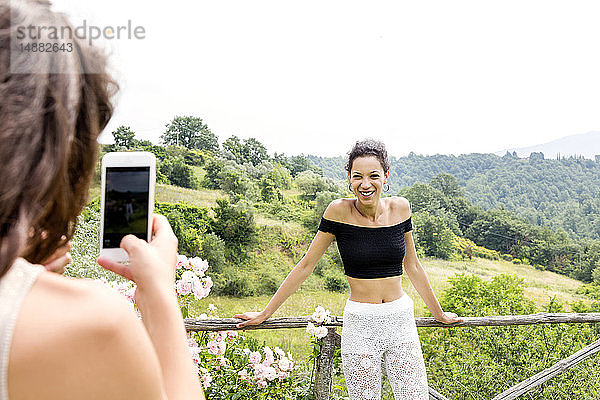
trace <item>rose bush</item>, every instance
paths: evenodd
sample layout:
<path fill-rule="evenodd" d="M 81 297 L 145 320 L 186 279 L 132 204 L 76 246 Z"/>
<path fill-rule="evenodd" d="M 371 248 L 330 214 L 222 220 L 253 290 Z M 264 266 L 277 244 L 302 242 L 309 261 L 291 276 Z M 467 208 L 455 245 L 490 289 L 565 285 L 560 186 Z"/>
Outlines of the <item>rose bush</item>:
<path fill-rule="evenodd" d="M 312 399 L 312 382 L 301 375 L 291 354 L 277 347 L 273 349 L 237 331 L 228 330 L 215 332 L 188 332 L 188 340 L 190 355 L 196 365 L 199 377 L 206 392 L 207 398 L 228 400 L 245 399 Z M 197 257 L 189 258 L 179 254 L 176 270 L 176 279 L 174 285 L 183 317 L 191 317 L 192 303 L 209 295 L 213 284 L 212 279 L 205 274 L 209 267 L 208 262 Z M 126 296 L 134 308 L 135 283 L 131 282 L 113 281 L 101 277 L 98 281 Z M 216 305 L 209 304 L 207 312 L 197 318 L 218 318 Z M 328 312 L 323 309 L 314 321 L 328 321 Z"/>

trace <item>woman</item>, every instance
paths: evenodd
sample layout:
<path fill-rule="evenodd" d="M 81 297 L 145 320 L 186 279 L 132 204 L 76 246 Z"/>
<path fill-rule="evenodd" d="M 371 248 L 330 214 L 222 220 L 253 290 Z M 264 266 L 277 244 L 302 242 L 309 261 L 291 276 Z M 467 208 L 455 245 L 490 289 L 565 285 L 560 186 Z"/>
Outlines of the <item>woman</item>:
<path fill-rule="evenodd" d="M 456 315 L 442 310 L 416 254 L 412 234 L 410 205 L 406 199 L 398 197 L 380 198 L 387 184 L 390 166 L 384 145 L 378 141 L 366 140 L 356 143 L 350 153 L 346 167 L 350 188 L 356 199 L 340 199 L 332 202 L 325 211 L 317 233 L 306 254 L 290 273 L 262 312 L 248 312 L 234 316 L 245 320 L 238 327 L 258 324 L 269 318 L 288 297 L 304 282 L 334 238 L 336 238 L 351 291 L 350 297 L 344 308 L 342 342 L 342 366 L 350 399 L 380 399 L 382 360 L 396 399 L 428 399 L 426 373 L 413 314 L 413 302 L 402 290 L 401 278 L 404 271 L 436 320 L 448 324 L 462 321 Z"/>
<path fill-rule="evenodd" d="M 70 259 L 68 242 L 72 238 L 77 216 L 86 203 L 88 188 L 96 161 L 98 135 L 108 122 L 112 113 L 110 98 L 114 84 L 106 71 L 105 56 L 79 39 L 68 40 L 73 51 L 37 52 L 10 45 L 20 27 L 46 27 L 37 38 L 28 38 L 32 43 L 63 43 L 48 33 L 48 27 L 72 27 L 62 14 L 53 13 L 48 2 L 27 0 L 16 1 L 0 0 L 0 172 L 0 400 L 41 399 L 205 399 L 188 349 L 184 326 L 173 288 L 177 240 L 164 216 L 155 216 L 153 223 L 154 239 L 147 243 L 131 235 L 125 237 L 120 245 L 129 253 L 130 264 L 126 266 L 104 259 L 97 260 L 101 265 L 137 283 L 136 301 L 142 314 L 142 322 L 121 296 L 91 281 L 70 279 L 48 271 L 35 263 L 46 263 L 48 270 L 61 271 Z"/>

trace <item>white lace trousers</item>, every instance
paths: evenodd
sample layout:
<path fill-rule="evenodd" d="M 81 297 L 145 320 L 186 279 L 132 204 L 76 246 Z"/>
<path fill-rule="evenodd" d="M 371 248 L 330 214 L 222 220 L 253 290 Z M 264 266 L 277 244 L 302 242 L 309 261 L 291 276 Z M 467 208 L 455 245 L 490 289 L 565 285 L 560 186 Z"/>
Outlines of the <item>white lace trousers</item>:
<path fill-rule="evenodd" d="M 413 300 L 405 293 L 401 298 L 391 302 L 378 304 L 356 302 L 348 300 L 344 309 L 342 339 L 341 346 L 343 371 L 350 399 L 355 400 L 381 399 L 381 378 L 383 366 L 393 391 L 395 400 L 425 400 L 429 399 L 425 366 L 414 319 Z"/>

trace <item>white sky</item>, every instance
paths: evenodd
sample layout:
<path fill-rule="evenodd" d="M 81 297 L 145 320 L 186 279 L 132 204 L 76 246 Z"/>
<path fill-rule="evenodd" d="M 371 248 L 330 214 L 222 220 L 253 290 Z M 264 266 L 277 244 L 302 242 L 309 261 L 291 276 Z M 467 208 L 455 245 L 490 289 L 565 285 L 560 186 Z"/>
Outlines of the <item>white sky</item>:
<path fill-rule="evenodd" d="M 355 141 L 369 136 L 384 140 L 391 155 L 402 156 L 411 151 L 422 154 L 487 152 L 548 142 L 558 138 L 600 129 L 600 1 L 504 1 L 311 1 L 228 1 L 54 0 L 55 8 L 69 13 L 75 26 L 83 20 L 100 25 L 126 25 L 128 20 L 146 29 L 146 40 L 110 40 L 115 69 L 121 86 L 116 114 L 100 141 L 112 142 L 111 131 L 120 125 L 130 125 L 138 137 L 155 142 L 174 115 L 200 116 L 221 141 L 234 134 L 242 138 L 255 137 L 267 146 L 268 150 L 291 154 L 344 155 Z"/>

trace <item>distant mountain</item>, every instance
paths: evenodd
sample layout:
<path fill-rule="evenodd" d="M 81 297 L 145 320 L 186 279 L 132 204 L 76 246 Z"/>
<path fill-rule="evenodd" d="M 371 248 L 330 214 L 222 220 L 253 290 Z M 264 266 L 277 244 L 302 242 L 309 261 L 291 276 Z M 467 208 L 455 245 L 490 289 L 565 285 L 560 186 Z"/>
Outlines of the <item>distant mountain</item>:
<path fill-rule="evenodd" d="M 518 148 L 511 148 L 496 152 L 497 155 L 504 155 L 507 151 L 511 152 L 515 151 L 519 157 L 528 157 L 533 152 L 540 152 L 544 153 L 545 158 L 556 158 L 559 153 L 562 156 L 582 156 L 588 159 L 594 159 L 596 155 L 600 155 L 600 132 L 596 131 L 586 133 L 573 135 L 562 138 L 546 143 L 528 147 Z"/>

